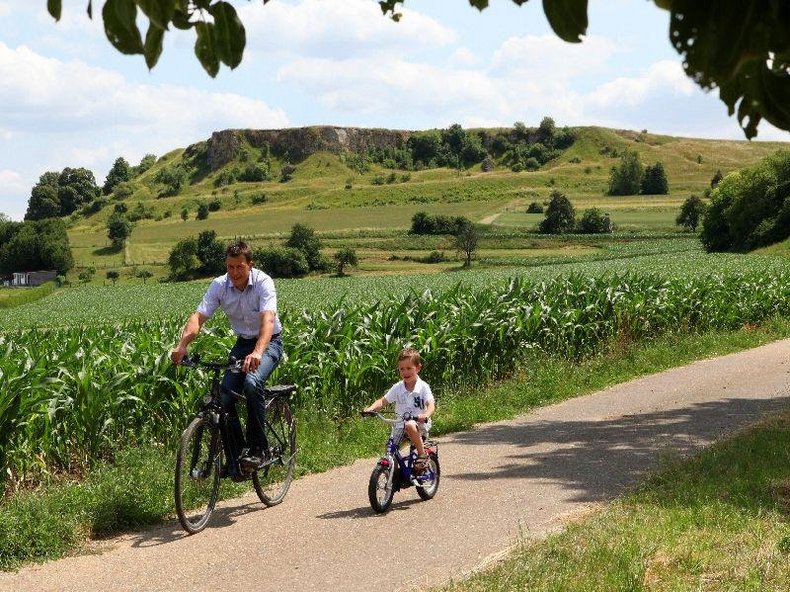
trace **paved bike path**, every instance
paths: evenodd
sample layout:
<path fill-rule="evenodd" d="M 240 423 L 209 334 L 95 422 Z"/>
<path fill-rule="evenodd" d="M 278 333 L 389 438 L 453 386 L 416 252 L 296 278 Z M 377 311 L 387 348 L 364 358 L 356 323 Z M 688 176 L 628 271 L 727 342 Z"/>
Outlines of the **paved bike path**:
<path fill-rule="evenodd" d="M 65 559 L 0 575 L 0 591 L 151 591 L 254 590 L 258 591 L 345 590 L 409 590 L 458 578 L 505 551 L 521 537 L 538 536 L 561 527 L 568 518 L 610 499 L 632 484 L 667 451 L 689 454 L 724 434 L 790 404 L 790 339 L 748 351 L 698 362 L 541 409 L 514 420 L 482 425 L 469 432 L 439 437 L 442 480 L 436 498 L 422 503 L 412 489 L 397 493 L 390 512 L 375 516 L 367 501 L 367 484 L 374 458 L 295 481 L 282 505 L 265 509 L 253 494 L 220 504 L 205 532 L 187 537 L 177 523 L 109 541 L 103 553 Z"/>

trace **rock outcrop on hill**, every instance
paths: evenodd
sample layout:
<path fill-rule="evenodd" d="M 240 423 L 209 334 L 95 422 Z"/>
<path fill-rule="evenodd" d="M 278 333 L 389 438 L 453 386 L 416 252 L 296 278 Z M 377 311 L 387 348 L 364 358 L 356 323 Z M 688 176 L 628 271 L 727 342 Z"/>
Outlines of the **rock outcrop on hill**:
<path fill-rule="evenodd" d="M 400 130 L 337 127 L 329 126 L 314 126 L 308 127 L 273 130 L 232 129 L 214 132 L 208 142 L 207 158 L 210 171 L 217 170 L 235 158 L 243 141 L 257 148 L 268 146 L 275 155 L 282 156 L 287 154 L 291 161 L 297 162 L 316 152 L 325 151 L 338 153 L 343 151 L 362 152 L 372 147 L 402 147 L 412 132 Z"/>

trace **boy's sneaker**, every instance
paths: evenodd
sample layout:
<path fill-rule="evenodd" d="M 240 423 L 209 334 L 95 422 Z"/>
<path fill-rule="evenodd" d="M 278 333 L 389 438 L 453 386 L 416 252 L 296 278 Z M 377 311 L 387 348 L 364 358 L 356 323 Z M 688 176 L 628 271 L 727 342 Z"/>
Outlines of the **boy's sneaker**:
<path fill-rule="evenodd" d="M 426 471 L 428 464 L 428 454 L 418 455 L 414 463 L 413 468 L 415 475 L 420 475 Z"/>

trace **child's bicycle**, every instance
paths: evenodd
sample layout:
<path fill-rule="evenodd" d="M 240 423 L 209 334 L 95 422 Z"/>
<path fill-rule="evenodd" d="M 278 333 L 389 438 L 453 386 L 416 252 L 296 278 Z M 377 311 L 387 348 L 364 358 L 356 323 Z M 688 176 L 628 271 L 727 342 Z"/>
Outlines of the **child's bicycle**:
<path fill-rule="evenodd" d="M 181 365 L 190 368 L 207 367 L 212 373 L 209 390 L 203 397 L 201 407 L 182 435 L 176 461 L 175 478 L 175 506 L 180 523 L 187 532 L 194 534 L 204 529 L 215 507 L 221 478 L 230 478 L 234 481 L 251 480 L 259 498 L 267 506 L 277 505 L 284 499 L 293 478 L 296 449 L 296 426 L 287 400 L 296 389 L 295 385 L 277 385 L 264 388 L 263 395 L 266 399 L 266 407 L 264 431 L 268 442 L 267 460 L 262 467 L 255 469 L 239 461 L 248 452 L 240 419 L 229 416 L 222 408 L 220 396 L 220 374 L 226 370 L 240 373 L 242 361 L 231 358 L 228 362 L 204 362 L 197 354 L 183 359 Z M 244 395 L 233 392 L 236 402 L 246 403 Z"/>
<path fill-rule="evenodd" d="M 378 460 L 369 480 L 368 494 L 371 507 L 378 513 L 384 513 L 390 506 L 396 491 L 413 486 L 422 500 L 431 500 L 438 490 L 440 479 L 440 465 L 438 455 L 438 443 L 427 439 L 424 444 L 428 459 L 427 468 L 421 473 L 416 475 L 413 469 L 417 455 L 414 445 L 410 444 L 408 455 L 403 456 L 391 435 L 387 442 L 385 454 Z M 393 419 L 376 412 L 361 411 L 362 416 L 375 417 L 392 426 L 400 421 L 408 421 L 414 418 L 408 413 L 401 416 L 395 414 Z"/>

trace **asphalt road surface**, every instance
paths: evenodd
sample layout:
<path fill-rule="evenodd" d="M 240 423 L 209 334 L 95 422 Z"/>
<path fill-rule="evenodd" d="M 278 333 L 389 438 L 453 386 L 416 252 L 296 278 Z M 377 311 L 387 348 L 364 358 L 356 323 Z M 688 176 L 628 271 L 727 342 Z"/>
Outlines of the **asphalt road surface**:
<path fill-rule="evenodd" d="M 182 591 L 223 590 L 277 591 L 328 590 L 409 590 L 457 579 L 502 554 L 522 537 L 540 536 L 560 528 L 568 518 L 613 498 L 634 483 L 668 451 L 689 455 L 714 440 L 790 404 L 790 339 L 748 351 L 698 362 L 541 409 L 513 420 L 482 425 L 471 431 L 438 438 L 442 471 L 441 487 L 433 501 L 421 502 L 413 489 L 397 492 L 391 510 L 382 516 L 372 513 L 367 498 L 367 481 L 376 460 L 372 458 L 295 481 L 282 505 L 266 509 L 253 494 L 220 503 L 205 532 L 187 537 L 177 522 L 104 542 L 100 553 L 68 558 L 0 575 L 0 591 Z M 388 429 L 382 423 L 382 445 Z"/>

